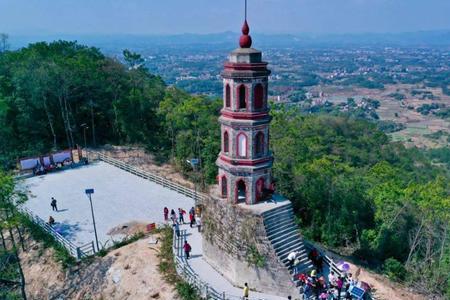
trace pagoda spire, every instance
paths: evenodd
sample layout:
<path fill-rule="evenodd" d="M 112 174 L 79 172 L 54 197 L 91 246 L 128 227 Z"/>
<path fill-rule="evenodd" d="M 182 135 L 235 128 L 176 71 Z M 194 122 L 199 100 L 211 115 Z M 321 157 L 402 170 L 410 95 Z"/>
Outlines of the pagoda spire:
<path fill-rule="evenodd" d="M 242 27 L 242 34 L 239 41 L 239 44 L 241 48 L 251 48 L 252 44 L 252 39 L 250 35 L 249 36 L 250 28 L 247 21 L 247 0 L 245 0 L 245 19 L 244 23 Z"/>

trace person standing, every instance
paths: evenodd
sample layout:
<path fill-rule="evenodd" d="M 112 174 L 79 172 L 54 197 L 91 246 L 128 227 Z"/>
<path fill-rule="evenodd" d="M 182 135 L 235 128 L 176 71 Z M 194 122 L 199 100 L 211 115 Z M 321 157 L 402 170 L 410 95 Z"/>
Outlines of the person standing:
<path fill-rule="evenodd" d="M 336 288 L 337 286 L 337 279 L 335 275 L 334 271 L 331 271 L 329 275 L 328 276 L 328 281 L 331 288 Z"/>
<path fill-rule="evenodd" d="M 196 221 L 195 218 L 195 216 L 190 210 L 189 214 L 190 224 L 190 228 L 192 228 Z"/>
<path fill-rule="evenodd" d="M 180 224 L 184 224 L 184 214 L 186 213 L 183 209 L 179 208 L 178 207 L 179 217 L 179 222 Z"/>
<path fill-rule="evenodd" d="M 57 201 L 53 196 L 51 199 L 51 206 L 53 211 L 58 211 L 57 205 Z"/>
<path fill-rule="evenodd" d="M 344 278 L 342 276 L 338 276 L 338 278 L 336 282 L 338 294 L 338 298 L 337 298 L 338 300 L 341 299 L 342 287 L 343 289 L 344 283 Z"/>
<path fill-rule="evenodd" d="M 175 211 L 174 210 L 173 208 L 171 211 L 170 217 L 172 221 L 173 225 L 175 224 L 177 220 Z"/>
<path fill-rule="evenodd" d="M 202 222 L 201 217 L 197 217 L 196 220 L 198 231 L 199 232 L 201 232 Z"/>
<path fill-rule="evenodd" d="M 247 283 L 244 284 L 243 295 L 243 299 L 248 300 L 249 298 L 249 288 Z"/>
<path fill-rule="evenodd" d="M 174 225 L 175 232 L 177 237 L 180 237 L 180 230 L 178 222 L 177 221 Z"/>
<path fill-rule="evenodd" d="M 166 207 L 165 206 L 163 211 L 164 215 L 164 219 L 167 223 L 168 219 L 169 209 Z"/>
<path fill-rule="evenodd" d="M 190 255 L 190 253 L 192 249 L 190 245 L 186 240 L 183 247 L 185 253 L 186 259 L 189 259 Z"/>

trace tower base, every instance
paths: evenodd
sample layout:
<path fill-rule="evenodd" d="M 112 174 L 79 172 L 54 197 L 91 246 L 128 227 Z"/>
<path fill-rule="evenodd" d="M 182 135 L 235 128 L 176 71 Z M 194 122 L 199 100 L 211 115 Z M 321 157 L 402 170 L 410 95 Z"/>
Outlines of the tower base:
<path fill-rule="evenodd" d="M 259 292 L 287 297 L 289 295 L 297 295 L 298 293 L 287 268 L 279 259 L 267 235 L 264 223 L 263 213 L 275 207 L 281 207 L 285 205 L 290 205 L 290 201 L 281 198 L 277 203 L 261 203 L 251 206 L 243 205 L 232 205 L 220 197 L 212 195 L 205 200 L 204 205 L 203 219 L 204 225 L 203 243 L 204 259 L 235 286 L 242 288 L 247 281 L 250 288 Z"/>

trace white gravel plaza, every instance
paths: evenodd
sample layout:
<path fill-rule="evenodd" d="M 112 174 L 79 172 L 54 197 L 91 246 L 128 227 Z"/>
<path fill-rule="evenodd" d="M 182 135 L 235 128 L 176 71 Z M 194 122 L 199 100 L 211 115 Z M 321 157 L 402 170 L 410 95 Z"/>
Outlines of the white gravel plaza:
<path fill-rule="evenodd" d="M 187 212 L 194 204 L 194 200 L 176 192 L 103 162 L 97 162 L 86 166 L 29 178 L 23 182 L 31 194 L 25 206 L 45 221 L 52 215 L 55 220 L 57 230 L 75 245 L 80 246 L 95 240 L 89 201 L 84 189 L 92 188 L 96 191 L 92 196 L 95 218 L 99 241 L 101 245 L 112 241 L 108 233 L 114 227 L 133 221 L 148 223 L 163 223 L 163 209 L 166 205 L 170 209 L 184 208 Z M 52 211 L 50 204 L 52 196 L 57 199 L 58 212 Z"/>

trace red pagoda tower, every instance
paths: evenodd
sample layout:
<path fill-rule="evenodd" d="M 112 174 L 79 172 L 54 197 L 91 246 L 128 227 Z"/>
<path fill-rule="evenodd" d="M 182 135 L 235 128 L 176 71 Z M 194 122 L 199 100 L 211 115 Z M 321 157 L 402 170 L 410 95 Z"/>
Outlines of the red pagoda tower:
<path fill-rule="evenodd" d="M 269 126 L 271 119 L 268 106 L 268 78 L 271 72 L 267 68 L 268 63 L 262 61 L 262 52 L 252 48 L 252 41 L 247 20 L 245 20 L 239 42 L 240 47 L 231 53 L 222 73 L 224 87 L 223 94 L 223 107 L 219 121 L 221 125 L 221 151 L 217 160 L 217 164 L 219 168 L 219 184 L 221 197 L 235 204 L 242 203 L 252 205 L 263 199 L 265 191 L 270 190 L 272 181 L 271 170 L 273 162 L 273 158 L 269 148 Z"/>

